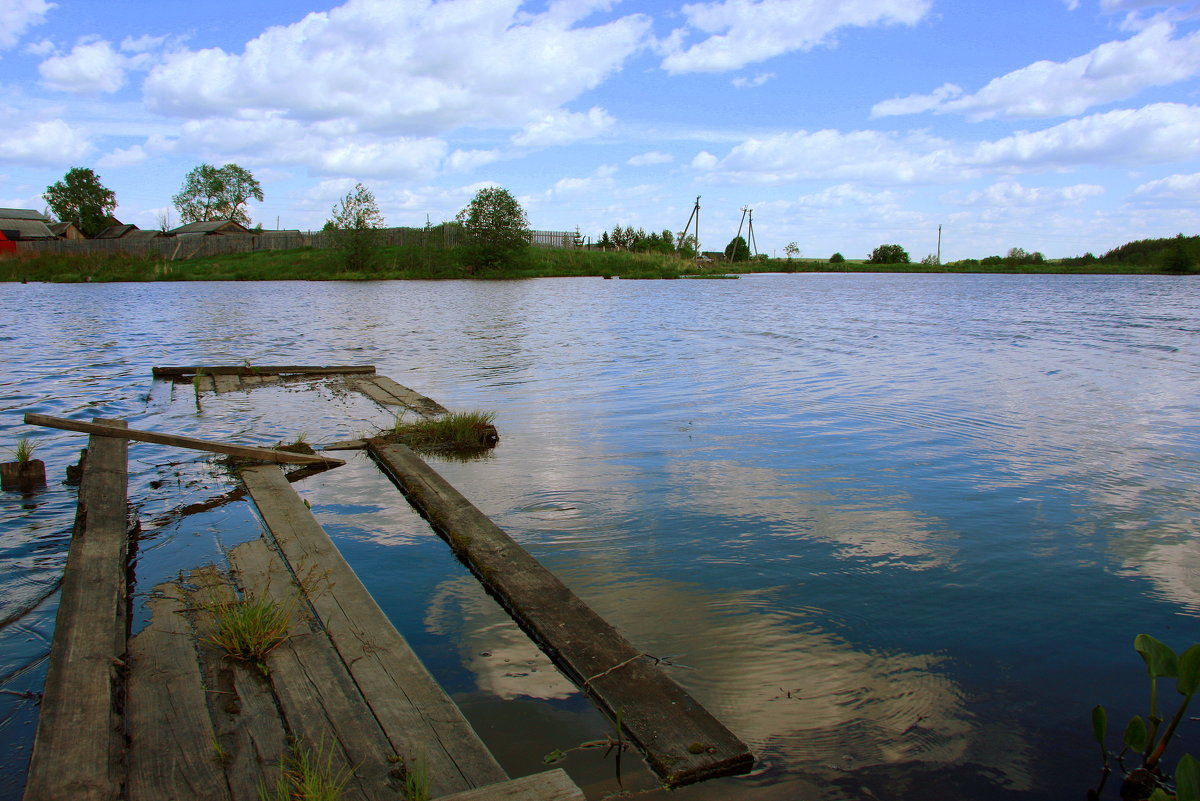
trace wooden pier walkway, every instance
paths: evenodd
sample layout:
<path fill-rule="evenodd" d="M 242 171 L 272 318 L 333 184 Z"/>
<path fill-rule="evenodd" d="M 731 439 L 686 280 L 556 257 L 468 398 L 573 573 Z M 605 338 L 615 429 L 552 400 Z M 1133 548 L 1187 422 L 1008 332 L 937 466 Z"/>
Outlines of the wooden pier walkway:
<path fill-rule="evenodd" d="M 152 620 L 143 631 L 128 639 L 126 480 L 127 441 L 136 439 L 324 470 L 345 463 L 339 460 L 132 430 L 120 421 L 81 422 L 30 414 L 25 422 L 91 433 L 42 708 L 25 795 L 26 801 L 194 798 L 228 801 L 257 798 L 259 785 L 272 786 L 299 753 L 325 762 L 346 781 L 345 799 L 403 799 L 405 779 L 419 766 L 428 767 L 430 797 L 463 801 L 582 801 L 583 794 L 560 769 L 510 781 L 460 712 L 422 666 L 289 483 L 299 477 L 271 464 L 241 465 L 239 475 L 266 525 L 263 537 L 231 550 L 227 565 L 198 567 L 181 580 L 156 587 L 148 604 Z M 382 438 L 339 443 L 335 447 L 367 447 L 374 460 L 543 651 L 611 718 L 620 718 L 623 731 L 667 786 L 749 771 L 755 759 L 746 746 L 660 669 L 656 660 L 625 639 L 412 451 Z M 446 414 L 444 406 L 365 367 L 198 367 L 154 368 L 155 376 L 179 381 L 200 376 L 216 391 L 247 390 L 279 376 L 336 376 L 386 408 L 401 406 L 427 418 Z M 213 644 L 215 611 L 239 599 L 290 611 L 285 637 L 265 661 L 267 669 L 229 658 Z"/>
<path fill-rule="evenodd" d="M 132 638 L 128 638 L 126 481 L 127 439 L 93 433 L 84 467 L 76 532 L 71 545 L 40 719 L 24 796 L 26 801 L 207 799 L 233 801 L 258 799 L 260 786 L 274 788 L 288 762 L 305 753 L 344 779 L 343 799 L 403 799 L 406 774 L 421 765 L 427 767 L 430 799 L 506 798 L 515 801 L 583 801 L 583 795 L 562 770 L 511 781 L 372 599 L 281 472 L 274 464 L 244 467 L 240 473 L 266 524 L 264 537 L 237 547 L 230 554 L 230 566 L 201 566 L 182 581 L 159 585 L 148 602 L 152 622 Z M 214 610 L 239 598 L 269 601 L 291 613 L 286 637 L 267 659 L 267 670 L 228 657 L 212 643 Z"/>

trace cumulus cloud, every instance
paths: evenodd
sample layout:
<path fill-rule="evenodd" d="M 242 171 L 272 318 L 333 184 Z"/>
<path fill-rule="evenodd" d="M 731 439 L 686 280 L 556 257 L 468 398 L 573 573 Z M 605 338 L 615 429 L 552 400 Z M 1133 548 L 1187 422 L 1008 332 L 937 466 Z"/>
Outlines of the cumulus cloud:
<path fill-rule="evenodd" d="M 1152 204 L 1163 203 L 1175 204 L 1180 202 L 1194 204 L 1196 198 L 1200 196 L 1200 172 L 1191 174 L 1175 174 L 1139 185 L 1134 191 L 1133 196 L 1139 202 Z"/>
<path fill-rule="evenodd" d="M 113 93 L 124 85 L 126 70 L 130 64 L 129 59 L 116 51 L 109 42 L 101 40 L 77 44 L 68 55 L 49 57 L 38 66 L 44 85 L 52 89 L 79 94 Z"/>
<path fill-rule="evenodd" d="M 0 160 L 4 160 L 38 165 L 53 166 L 81 159 L 91 153 L 92 145 L 85 135 L 61 120 L 52 120 L 13 128 L 7 131 L 4 137 L 0 137 Z"/>
<path fill-rule="evenodd" d="M 149 157 L 142 145 L 135 145 L 128 148 L 117 148 L 101 157 L 98 161 L 98 167 L 105 168 L 132 166 L 143 162 Z"/>
<path fill-rule="evenodd" d="M 1160 19 L 1127 40 L 1104 43 L 1086 54 L 1065 62 L 1039 61 L 995 79 L 974 94 L 965 95 L 960 87 L 949 83 L 930 94 L 891 99 L 877 104 L 872 108 L 872 117 L 928 112 L 963 114 L 974 120 L 994 118 L 1044 118 L 1079 114 L 1095 106 L 1132 97 L 1146 88 L 1167 85 L 1200 75 L 1200 32 L 1172 39 L 1174 28 L 1170 22 Z"/>
<path fill-rule="evenodd" d="M 535 123 L 608 77 L 645 44 L 651 20 L 635 13 L 589 27 L 578 23 L 603 4 L 560 1 L 539 15 L 519 12 L 520 0 L 416 0 L 399 4 L 391 0 L 351 0 L 332 11 L 310 14 L 295 24 L 270 28 L 235 55 L 219 49 L 183 50 L 166 57 L 148 76 L 144 88 L 148 104 L 157 111 L 184 116 L 237 116 L 244 109 L 273 111 L 304 122 L 350 119 L 359 130 L 421 136 L 440 133 L 460 126 L 521 128 Z"/>
<path fill-rule="evenodd" d="M 530 124 L 512 139 L 513 144 L 522 147 L 543 147 L 569 144 L 592 138 L 612 128 L 616 121 L 601 107 L 594 107 L 585 113 L 575 113 L 563 111 L 555 111 Z"/>
<path fill-rule="evenodd" d="M 0 5 L 0 50 L 8 49 L 16 45 L 26 30 L 44 22 L 46 14 L 56 5 L 45 0 L 4 0 Z"/>
<path fill-rule="evenodd" d="M 685 5 L 682 10 L 687 22 L 686 27 L 678 29 L 662 44 L 667 53 L 661 65 L 670 73 L 730 71 L 789 52 L 808 50 L 830 42 L 832 35 L 841 28 L 889 24 L 915 24 L 929 12 L 930 0 L 719 0 Z M 686 37 L 696 31 L 707 38 L 685 47 Z"/>
<path fill-rule="evenodd" d="M 731 81 L 732 85 L 738 88 L 755 88 L 768 82 L 776 77 L 776 73 L 758 73 L 752 78 L 747 78 L 743 76 L 736 78 Z"/>

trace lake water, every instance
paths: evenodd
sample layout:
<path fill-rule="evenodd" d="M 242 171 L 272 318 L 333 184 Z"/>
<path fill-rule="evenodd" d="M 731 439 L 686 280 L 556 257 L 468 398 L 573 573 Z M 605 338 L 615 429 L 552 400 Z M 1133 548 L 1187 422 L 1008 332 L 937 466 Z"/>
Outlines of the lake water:
<path fill-rule="evenodd" d="M 468 463 L 429 460 L 454 485 L 644 651 L 670 660 L 665 669 L 753 748 L 760 761 L 749 776 L 704 783 L 672 795 L 682 799 L 1080 799 L 1100 772 L 1088 712 L 1103 701 L 1118 729 L 1147 703 L 1144 671 L 1131 640 L 1146 631 L 1179 649 L 1200 639 L 1200 284 L 1183 277 L 795 275 L 716 281 L 537 280 L 514 282 L 236 283 L 0 286 L 0 450 L 14 446 L 26 411 L 78 418 L 121 417 L 135 427 L 255 444 L 343 439 L 390 425 L 390 414 L 329 380 L 195 399 L 191 386 L 152 382 L 151 366 L 195 364 L 367 364 L 453 409 L 492 409 L 503 439 L 490 459 Z M 536 772 L 548 752 L 606 736 L 610 727 L 528 642 L 369 460 L 356 453 L 348 465 L 296 485 L 369 588 L 514 776 Z M 19 798 L 36 720 L 36 702 L 15 694 L 41 690 L 76 494 L 59 481 L 86 437 L 41 429 L 34 434 L 52 481 L 42 493 L 0 497 L 0 798 Z M 227 492 L 232 481 L 205 455 L 132 444 L 130 498 L 143 524 L 136 569 L 139 594 L 259 533 L 257 518 L 245 501 L 182 517 L 171 511 Z M 594 799 L 618 790 L 612 756 L 582 750 L 561 763 Z M 620 765 L 626 790 L 656 786 L 637 758 L 627 754 Z M 1200 723 L 1185 720 L 1180 745 L 1200 754 Z"/>

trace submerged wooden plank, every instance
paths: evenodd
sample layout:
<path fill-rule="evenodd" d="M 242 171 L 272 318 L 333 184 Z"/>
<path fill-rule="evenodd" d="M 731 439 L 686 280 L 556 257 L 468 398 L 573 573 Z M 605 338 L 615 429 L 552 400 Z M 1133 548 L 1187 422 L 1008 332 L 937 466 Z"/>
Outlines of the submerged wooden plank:
<path fill-rule="evenodd" d="M 183 615 L 185 605 L 182 591 L 177 585 L 165 584 L 155 588 L 158 595 L 147 602 L 153 616 L 149 625 L 130 641 L 130 660 L 126 714 L 129 735 L 127 792 L 129 801 L 158 801 L 171 798 L 186 798 L 201 801 L 231 801 L 230 791 L 218 759 L 217 741 L 209 713 L 190 625 Z"/>
<path fill-rule="evenodd" d="M 343 460 L 328 457 L 296 453 L 272 449 L 215 442 L 183 436 L 116 427 L 98 422 L 86 422 L 32 413 L 27 413 L 24 418 L 26 424 L 140 441 L 176 447 L 212 452 L 277 463 L 339 465 L 346 464 Z"/>
<path fill-rule="evenodd" d="M 749 770 L 754 758 L 746 746 L 714 717 L 597 614 L 406 446 L 370 439 L 369 451 L 455 552 L 489 588 L 544 651 L 611 716 L 620 712 L 624 730 L 645 755 L 652 768 L 671 786 Z"/>
<path fill-rule="evenodd" d="M 359 379 L 352 384 L 360 391 L 376 402 L 382 405 L 393 406 L 400 406 L 404 405 L 402 401 L 376 385 L 374 382 L 367 379 Z"/>
<path fill-rule="evenodd" d="M 369 593 L 279 469 L 271 466 L 252 466 L 240 470 L 243 481 L 290 566 L 306 587 L 308 597 L 351 675 L 373 711 L 396 753 L 407 759 L 423 756 L 429 767 L 433 797 L 504 781 L 507 776 L 456 706 L 433 679 Z"/>
<path fill-rule="evenodd" d="M 217 374 L 212 377 L 215 383 L 216 393 L 221 394 L 243 389 L 238 375 L 224 374 Z"/>
<path fill-rule="evenodd" d="M 198 655 L 207 690 L 208 710 L 223 757 L 221 761 L 226 775 L 232 801 L 260 801 L 258 785 L 273 786 L 286 751 L 287 735 L 268 679 L 256 669 L 227 657 L 224 652 L 207 641 L 215 631 L 215 619 L 203 609 L 236 597 L 236 589 L 211 565 L 193 571 L 188 578 L 190 604 L 195 610 Z"/>
<path fill-rule="evenodd" d="M 409 388 L 399 384 L 389 377 L 377 375 L 363 381 L 371 381 L 379 388 L 396 398 L 402 404 L 426 417 L 437 417 L 448 413 L 447 409 L 435 401 Z"/>
<path fill-rule="evenodd" d="M 370 374 L 375 372 L 375 367 L 371 365 L 345 366 L 326 366 L 224 365 L 197 365 L 195 366 L 165 366 L 152 368 L 152 372 L 155 377 L 181 377 L 201 373 L 211 375 L 271 375 L 294 374 L 323 375 L 346 374 Z"/>
<path fill-rule="evenodd" d="M 290 733 L 310 752 L 329 756 L 334 772 L 345 771 L 348 775 L 343 799 L 395 799 L 402 784 L 395 772 L 398 765 L 388 759 L 393 750 L 322 628 L 308 617 L 308 608 L 288 568 L 261 538 L 238 546 L 229 554 L 239 582 L 252 598 L 270 600 L 293 612 L 288 639 L 273 651 L 267 659 L 271 682 Z"/>
<path fill-rule="evenodd" d="M 562 769 L 556 769 L 502 783 L 446 796 L 431 796 L 440 801 L 586 801 L 584 794 Z"/>
<path fill-rule="evenodd" d="M 24 797 L 28 801 L 53 801 L 66 798 L 88 801 L 118 799 L 123 781 L 122 751 L 125 744 L 118 709 L 129 610 L 126 595 L 127 528 L 127 439 L 92 435 L 79 494 L 78 513 L 64 573 L 48 671 Z M 109 428 L 120 429 L 126 423 L 110 419 Z"/>

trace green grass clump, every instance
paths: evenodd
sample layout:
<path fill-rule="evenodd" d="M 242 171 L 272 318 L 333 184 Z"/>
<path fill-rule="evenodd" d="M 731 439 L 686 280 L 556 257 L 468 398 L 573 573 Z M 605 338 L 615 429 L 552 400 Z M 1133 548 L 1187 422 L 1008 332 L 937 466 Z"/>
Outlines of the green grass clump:
<path fill-rule="evenodd" d="M 437 418 L 407 422 L 401 417 L 397 417 L 390 432 L 391 438 L 418 450 L 461 449 L 491 447 L 497 438 L 493 424 L 495 413 L 490 411 L 467 411 L 463 412 L 452 412 Z"/>
<path fill-rule="evenodd" d="M 331 741 L 327 747 L 324 737 L 315 751 L 293 740 L 288 754 L 280 765 L 280 772 L 273 787 L 260 784 L 258 788 L 259 801 L 338 801 L 342 796 L 344 789 L 354 771 L 345 767 L 334 767 L 335 744 Z"/>
<path fill-rule="evenodd" d="M 264 673 L 267 672 L 266 659 L 269 654 L 287 639 L 292 616 L 291 611 L 271 601 L 247 598 L 210 603 L 203 608 L 214 617 L 215 630 L 205 641 L 225 651 L 230 658 L 251 663 Z"/>
<path fill-rule="evenodd" d="M 409 801 L 430 801 L 430 775 L 428 761 L 424 756 L 420 756 L 405 765 L 404 797 Z"/>
<path fill-rule="evenodd" d="M 30 461 L 37 446 L 33 441 L 31 441 L 28 435 L 24 435 L 19 439 L 16 447 L 13 452 L 15 460 L 19 463 L 24 463 Z"/>

